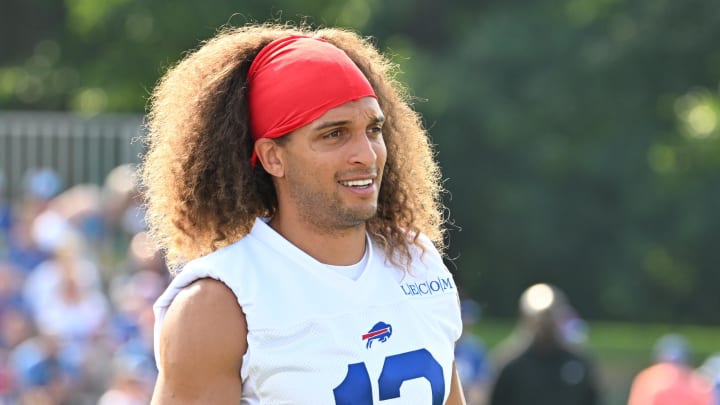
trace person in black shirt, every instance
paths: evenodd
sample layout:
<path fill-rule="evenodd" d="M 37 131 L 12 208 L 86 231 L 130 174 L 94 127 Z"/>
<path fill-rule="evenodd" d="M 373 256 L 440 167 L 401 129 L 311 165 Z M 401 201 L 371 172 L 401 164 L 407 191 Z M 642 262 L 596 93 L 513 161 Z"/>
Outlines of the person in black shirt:
<path fill-rule="evenodd" d="M 556 287 L 546 284 L 536 284 L 525 291 L 520 299 L 520 318 L 517 329 L 505 342 L 501 343 L 496 351 L 497 374 L 490 392 L 489 405 L 597 405 L 599 401 L 599 389 L 592 361 L 580 351 L 577 342 L 582 339 L 582 321 L 578 318 L 562 292 Z"/>

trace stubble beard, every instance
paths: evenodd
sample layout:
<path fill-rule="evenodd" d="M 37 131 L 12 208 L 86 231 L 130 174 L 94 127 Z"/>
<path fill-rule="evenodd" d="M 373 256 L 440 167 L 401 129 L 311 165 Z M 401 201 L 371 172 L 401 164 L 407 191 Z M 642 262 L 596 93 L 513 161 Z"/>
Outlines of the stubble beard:
<path fill-rule="evenodd" d="M 377 201 L 362 207 L 350 207 L 343 203 L 340 197 L 337 193 L 314 193 L 304 189 L 302 190 L 292 190 L 293 197 L 298 203 L 299 211 L 302 221 L 323 233 L 330 234 L 337 234 L 344 233 L 354 228 L 364 226 L 367 221 L 375 216 L 377 212 Z"/>

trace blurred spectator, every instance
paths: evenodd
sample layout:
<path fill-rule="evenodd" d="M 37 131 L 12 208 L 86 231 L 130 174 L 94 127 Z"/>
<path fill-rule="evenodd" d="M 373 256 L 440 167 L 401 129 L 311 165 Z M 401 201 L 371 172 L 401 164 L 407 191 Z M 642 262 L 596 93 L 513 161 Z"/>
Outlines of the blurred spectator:
<path fill-rule="evenodd" d="M 10 404 L 15 403 L 21 391 L 15 368 L 11 365 L 11 353 L 23 342 L 33 336 L 34 332 L 31 319 L 27 313 L 16 307 L 4 307 L 0 314 L 0 404 Z"/>
<path fill-rule="evenodd" d="M 20 198 L 20 203 L 23 209 L 29 211 L 32 217 L 36 216 L 47 208 L 50 202 L 62 189 L 62 180 L 59 175 L 54 169 L 48 168 L 41 168 L 37 169 L 31 169 L 26 172 L 23 178 L 23 194 Z"/>
<path fill-rule="evenodd" d="M 536 284 L 526 290 L 520 298 L 520 317 L 516 331 L 497 348 L 497 375 L 491 389 L 490 405 L 594 405 L 599 403 L 599 391 L 593 363 L 580 351 L 579 343 L 584 335 L 584 325 L 578 318 L 562 292 L 556 287 L 546 284 Z"/>
<path fill-rule="evenodd" d="M 4 241 L 8 233 L 11 226 L 11 214 L 12 216 L 11 204 L 6 195 L 7 183 L 4 173 L 0 169 L 0 242 Z"/>
<path fill-rule="evenodd" d="M 119 357 L 113 361 L 113 375 L 111 383 L 108 389 L 103 393 L 98 402 L 98 405 L 144 405 L 149 403 L 151 393 L 146 387 L 146 378 L 141 365 L 134 363 L 130 359 Z"/>
<path fill-rule="evenodd" d="M 78 184 L 63 191 L 61 178 L 51 169 L 30 170 L 24 178 L 24 192 L 13 201 L 5 201 L 0 177 L 0 261 L 0 404 L 78 404 L 147 404 L 157 376 L 152 346 L 153 336 L 152 304 L 167 284 L 168 277 L 163 256 L 146 234 L 142 201 L 135 182 L 133 165 L 122 165 L 109 174 L 102 188 L 91 184 Z"/>
<path fill-rule="evenodd" d="M 56 242 L 51 258 L 37 265 L 28 276 L 24 286 L 23 294 L 35 318 L 46 309 L 46 301 L 61 293 L 63 283 L 69 278 L 74 278 L 75 282 L 80 284 L 81 289 L 99 289 L 101 285 L 100 275 L 95 263 L 84 254 L 85 250 L 83 245 L 84 241 L 76 232 L 69 232 Z"/>
<path fill-rule="evenodd" d="M 153 335 L 154 317 L 152 313 L 152 305 L 167 284 L 168 274 L 161 252 L 145 232 L 140 232 L 133 236 L 129 244 L 123 270 L 110 280 L 109 293 L 114 309 L 111 331 L 117 344 L 114 354 L 113 364 L 119 368 L 115 370 L 111 389 L 103 395 L 102 403 L 132 404 L 147 401 L 153 389 L 157 374 L 153 349 Z"/>
<path fill-rule="evenodd" d="M 48 294 L 38 301 L 41 308 L 35 309 L 35 316 L 38 327 L 41 332 L 56 336 L 67 342 L 85 342 L 100 331 L 108 316 L 108 305 L 107 300 L 100 290 L 91 285 L 85 285 L 79 281 L 79 274 L 71 271 L 60 274 L 60 278 L 53 289 L 48 290 Z"/>
<path fill-rule="evenodd" d="M 713 386 L 714 398 L 715 402 L 712 404 L 716 405 L 720 405 L 720 353 L 714 353 L 705 360 L 698 370 L 698 372 L 705 376 L 706 378 L 710 380 Z"/>
<path fill-rule="evenodd" d="M 103 201 L 105 209 L 105 215 L 113 226 L 129 235 L 133 235 L 146 229 L 145 216 L 143 205 L 142 195 L 139 191 L 136 176 L 136 168 L 130 164 L 124 164 L 113 169 L 106 177 L 103 187 Z"/>
<path fill-rule="evenodd" d="M 25 274 L 29 273 L 38 265 L 49 258 L 49 253 L 41 249 L 33 236 L 33 225 L 36 218 L 36 212 L 30 208 L 24 207 L 19 209 L 10 229 L 8 233 L 7 242 L 7 252 L 6 254 L 8 262 Z"/>
<path fill-rule="evenodd" d="M 140 232 L 133 237 L 129 245 L 124 271 L 114 277 L 109 283 L 109 294 L 115 309 L 113 321 L 113 328 L 119 341 L 124 342 L 132 338 L 139 336 L 142 319 L 144 312 L 150 309 L 154 301 L 164 289 L 168 281 L 167 274 L 161 254 L 154 243 L 145 232 Z M 148 350 L 152 351 L 150 345 Z"/>
<path fill-rule="evenodd" d="M 0 316 L 8 309 L 25 309 L 25 303 L 21 293 L 22 289 L 22 284 L 24 280 L 24 275 L 14 266 L 10 263 L 0 259 Z"/>
<path fill-rule="evenodd" d="M 80 184 L 72 187 L 56 196 L 50 203 L 50 208 L 54 211 L 76 230 L 80 232 L 87 240 L 93 242 L 94 245 L 103 241 L 105 227 L 102 209 L 101 191 L 98 186 L 91 184 Z"/>
<path fill-rule="evenodd" d="M 690 346 L 683 336 L 676 334 L 669 334 L 661 337 L 657 342 L 653 351 L 654 364 L 639 373 L 635 378 L 632 384 L 627 405 L 714 405 L 712 394 L 712 385 L 709 379 L 691 369 L 689 365 L 690 357 Z"/>
<path fill-rule="evenodd" d="M 455 360 L 458 373 L 463 389 L 467 405 L 481 405 L 485 403 L 490 374 L 486 349 L 483 341 L 473 333 L 473 327 L 481 317 L 481 310 L 477 302 L 465 298 L 461 303 L 461 312 L 463 324 L 463 331 L 455 346 Z"/>
<path fill-rule="evenodd" d="M 26 340 L 15 348 L 11 353 L 9 362 L 13 370 L 19 390 L 18 397 L 18 403 L 39 404 L 61 404 L 70 397 L 71 389 L 70 372 L 60 356 L 60 344 L 54 337 L 43 335 L 37 335 Z"/>

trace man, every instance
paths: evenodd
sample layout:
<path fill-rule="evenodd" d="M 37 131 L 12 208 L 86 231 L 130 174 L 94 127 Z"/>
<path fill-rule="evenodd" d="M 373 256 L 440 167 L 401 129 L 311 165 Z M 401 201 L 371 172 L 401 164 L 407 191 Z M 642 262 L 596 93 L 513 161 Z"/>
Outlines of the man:
<path fill-rule="evenodd" d="M 579 320 L 561 290 L 554 286 L 545 283 L 532 285 L 520 296 L 520 320 L 516 332 L 496 349 L 496 356 L 499 370 L 491 390 L 489 401 L 489 405 L 594 405 L 599 403 L 599 390 L 593 363 L 575 347 L 580 335 Z"/>
<path fill-rule="evenodd" d="M 690 345 L 682 335 L 672 333 L 661 336 L 656 343 L 653 352 L 654 364 L 638 373 L 632 382 L 627 405 L 672 405 L 676 404 L 689 405 L 716 405 L 713 396 L 713 384 L 706 376 L 693 370 L 690 365 L 691 357 Z"/>
<path fill-rule="evenodd" d="M 442 261 L 442 216 L 440 176 L 427 136 L 417 115 L 407 104 L 402 87 L 391 77 L 391 66 L 372 45 L 353 33 L 337 29 L 312 30 L 262 24 L 224 31 L 187 57 L 167 73 L 153 93 L 149 118 L 148 151 L 142 171 L 150 227 L 176 276 L 156 304 L 156 347 L 159 375 L 153 398 L 154 404 L 280 404 L 371 404 L 393 399 L 397 404 L 464 404 L 454 364 L 453 346 L 462 331 L 456 286 Z"/>

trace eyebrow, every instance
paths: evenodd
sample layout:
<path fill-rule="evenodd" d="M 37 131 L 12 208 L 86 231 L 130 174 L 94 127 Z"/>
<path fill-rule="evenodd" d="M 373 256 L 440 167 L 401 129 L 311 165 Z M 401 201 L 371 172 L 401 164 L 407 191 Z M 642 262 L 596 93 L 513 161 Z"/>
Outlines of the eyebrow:
<path fill-rule="evenodd" d="M 348 125 L 353 122 L 349 120 L 342 120 L 338 121 L 330 121 L 319 124 L 312 129 L 317 131 L 332 127 L 344 126 Z M 385 120 L 384 116 L 380 115 L 373 118 L 369 121 L 373 124 L 383 123 Z"/>

